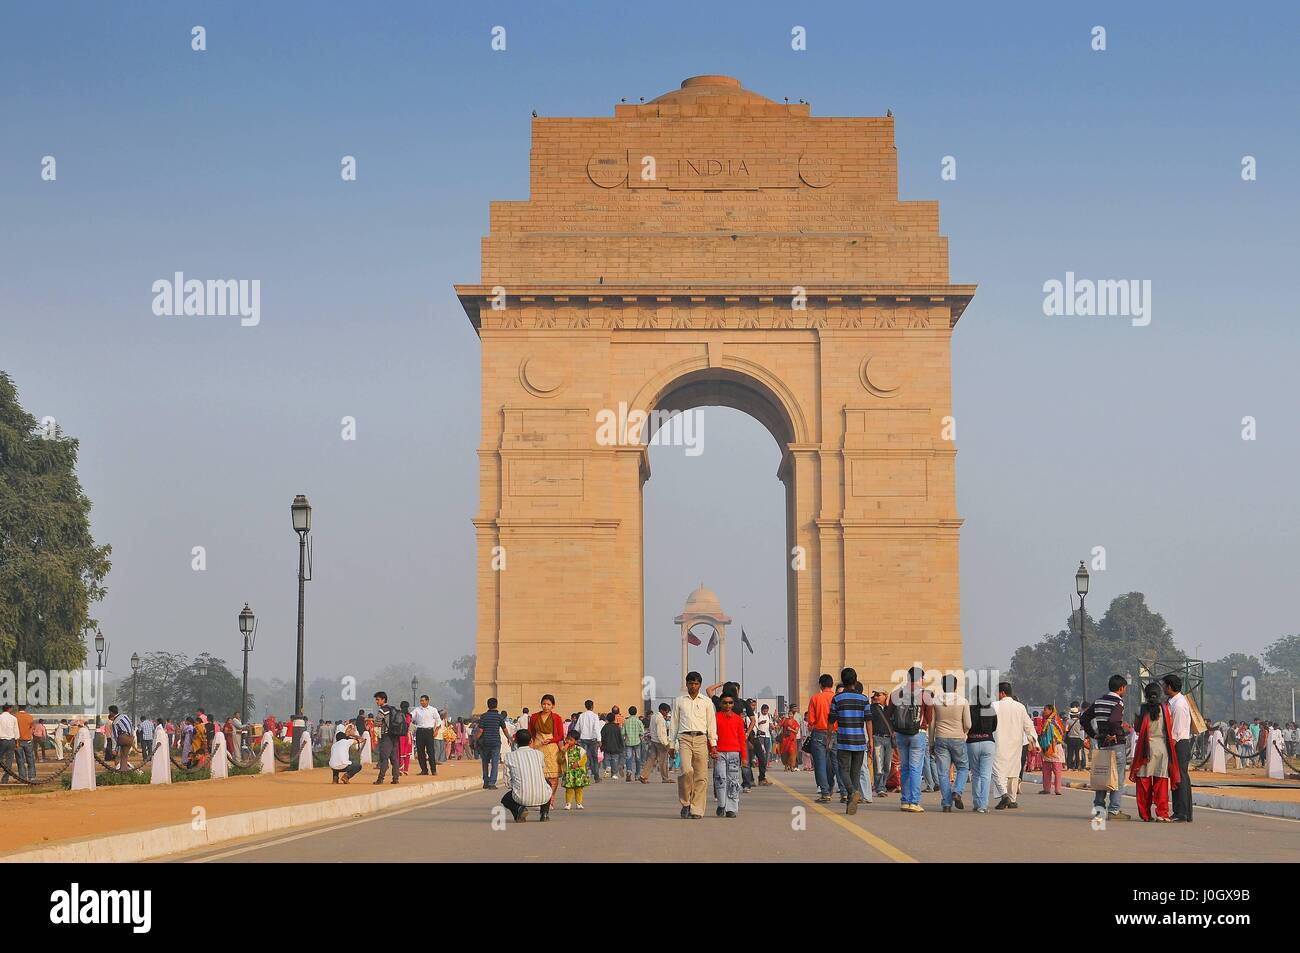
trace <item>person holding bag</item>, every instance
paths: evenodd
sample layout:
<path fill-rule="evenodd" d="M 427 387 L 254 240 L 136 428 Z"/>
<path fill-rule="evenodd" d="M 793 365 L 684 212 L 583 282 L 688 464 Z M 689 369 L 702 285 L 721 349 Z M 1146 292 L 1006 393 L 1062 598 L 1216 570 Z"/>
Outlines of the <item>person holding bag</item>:
<path fill-rule="evenodd" d="M 1128 742 L 1126 725 L 1123 718 L 1124 705 L 1123 700 L 1127 690 L 1127 679 L 1117 674 L 1110 677 L 1106 694 L 1092 703 L 1083 714 L 1082 720 L 1088 737 L 1095 742 L 1089 787 L 1095 791 L 1093 810 L 1094 818 L 1104 814 L 1112 820 L 1128 820 L 1132 817 L 1121 810 L 1122 779 Z"/>

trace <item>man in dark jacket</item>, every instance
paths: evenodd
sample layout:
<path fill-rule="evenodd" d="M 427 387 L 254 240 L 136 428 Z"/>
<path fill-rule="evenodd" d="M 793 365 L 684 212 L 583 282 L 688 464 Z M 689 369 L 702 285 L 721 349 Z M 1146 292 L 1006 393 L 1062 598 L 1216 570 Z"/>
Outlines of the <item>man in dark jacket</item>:
<path fill-rule="evenodd" d="M 621 727 L 617 723 L 617 716 L 613 711 L 606 716 L 606 720 L 601 730 L 601 748 L 604 753 L 604 766 L 611 770 L 611 779 L 617 780 L 623 772 L 623 759 L 625 748 Z"/>

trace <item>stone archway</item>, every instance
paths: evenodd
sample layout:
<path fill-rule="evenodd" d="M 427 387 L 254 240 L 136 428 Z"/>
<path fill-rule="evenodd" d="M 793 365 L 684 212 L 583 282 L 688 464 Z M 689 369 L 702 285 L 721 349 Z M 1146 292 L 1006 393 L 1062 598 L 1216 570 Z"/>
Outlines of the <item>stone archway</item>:
<path fill-rule="evenodd" d="M 937 202 L 899 201 L 892 117 L 813 118 L 808 105 L 772 102 L 727 77 L 701 76 L 648 103 L 618 105 L 612 118 L 534 118 L 529 200 L 491 203 L 491 230 L 482 245 L 482 281 L 455 289 L 482 342 L 481 498 L 477 516 L 478 614 L 476 706 L 493 694 L 511 711 L 553 692 L 566 712 L 592 697 L 600 709 L 643 697 L 642 485 L 651 473 L 641 440 L 600 441 L 597 420 L 711 404 L 738 407 L 762 422 L 782 447 L 787 500 L 789 697 L 807 700 L 819 675 L 852 663 L 873 688 L 918 660 L 930 668 L 960 668 L 958 544 L 949 365 L 951 333 L 976 288 L 949 283 L 946 239 L 939 233 Z"/>

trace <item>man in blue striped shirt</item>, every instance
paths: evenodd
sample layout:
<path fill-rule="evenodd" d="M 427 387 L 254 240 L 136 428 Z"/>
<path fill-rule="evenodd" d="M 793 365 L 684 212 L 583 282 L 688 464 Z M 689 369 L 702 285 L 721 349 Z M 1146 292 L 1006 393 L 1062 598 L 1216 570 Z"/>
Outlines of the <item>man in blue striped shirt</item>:
<path fill-rule="evenodd" d="M 849 792 L 846 814 L 855 814 L 862 797 L 859 781 L 866 752 L 869 748 L 871 735 L 871 702 L 862 691 L 854 668 L 844 668 L 841 673 L 842 690 L 832 698 L 828 716 L 828 725 L 835 733 L 839 781 L 843 790 Z"/>

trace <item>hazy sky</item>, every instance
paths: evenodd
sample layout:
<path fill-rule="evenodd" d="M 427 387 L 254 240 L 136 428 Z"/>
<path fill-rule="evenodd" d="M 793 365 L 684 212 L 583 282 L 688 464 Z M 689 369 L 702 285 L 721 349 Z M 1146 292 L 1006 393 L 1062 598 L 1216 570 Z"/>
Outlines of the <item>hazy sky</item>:
<path fill-rule="evenodd" d="M 814 115 L 895 115 L 903 199 L 939 199 L 954 280 L 981 286 L 953 337 L 964 634 L 968 665 L 1002 665 L 1015 647 L 1063 624 L 1077 561 L 1105 545 L 1108 567 L 1092 584 L 1098 611 L 1118 592 L 1143 590 L 1189 652 L 1255 651 L 1295 626 L 1298 448 L 1296 242 L 1300 12 L 1291 4 L 1220 7 L 1116 4 L 677 4 L 653 5 L 478 3 L 5 4 L 0 23 L 0 365 L 15 377 L 24 406 L 81 439 L 80 477 L 93 502 L 94 535 L 115 549 L 101 620 L 118 670 L 136 649 L 238 656 L 237 610 L 249 600 L 263 621 L 253 669 L 266 676 L 293 672 L 296 548 L 287 507 L 299 491 L 315 505 L 316 578 L 308 592 L 308 675 L 371 670 L 411 658 L 441 673 L 474 646 L 472 514 L 477 506 L 478 342 L 452 292 L 453 281 L 476 281 L 489 200 L 527 197 L 529 114 L 609 116 L 620 96 L 652 98 L 697 73 L 726 72 L 767 96 L 809 99 Z M 783 497 L 775 442 L 753 419 L 711 409 L 702 457 L 657 448 L 646 493 L 647 637 L 651 673 L 676 676 L 674 614 L 702 579 L 757 643 L 748 682 L 784 685 Z M 173 274 L 261 279 L 261 323 L 153 315 L 151 284 Z M 1066 275 L 1152 281 L 1152 320 L 1043 316 L 1043 282 Z M 358 181 L 340 181 L 340 157 L 357 157 Z M 490 51 L 490 29 L 507 27 L 507 52 Z M 790 50 L 792 26 L 807 27 L 808 51 Z M 207 27 L 207 52 L 190 50 L 193 25 Z M 1242 156 L 1257 157 L 1258 181 L 1241 180 Z M 1090 50 L 1090 29 L 1107 27 L 1107 51 Z M 357 418 L 357 441 L 340 440 L 342 416 Z M 191 571 L 191 548 L 206 546 L 207 571 Z M 943 156 L 957 158 L 957 180 L 940 181 Z M 57 158 L 57 181 L 40 180 L 44 155 Z M 1245 415 L 1258 418 L 1258 440 L 1240 439 Z"/>

